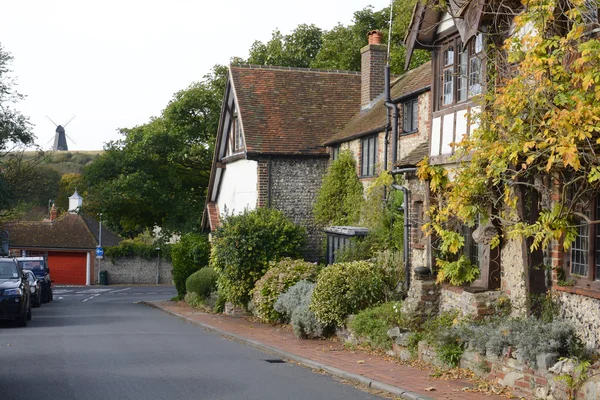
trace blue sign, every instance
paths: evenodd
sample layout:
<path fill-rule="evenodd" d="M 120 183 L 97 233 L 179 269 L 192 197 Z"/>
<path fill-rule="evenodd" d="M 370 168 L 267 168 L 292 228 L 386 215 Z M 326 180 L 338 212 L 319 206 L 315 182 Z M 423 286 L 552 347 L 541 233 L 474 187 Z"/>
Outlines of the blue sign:
<path fill-rule="evenodd" d="M 96 257 L 98 258 L 102 258 L 104 254 L 104 251 L 102 247 L 98 246 L 97 245 L 96 252 Z"/>

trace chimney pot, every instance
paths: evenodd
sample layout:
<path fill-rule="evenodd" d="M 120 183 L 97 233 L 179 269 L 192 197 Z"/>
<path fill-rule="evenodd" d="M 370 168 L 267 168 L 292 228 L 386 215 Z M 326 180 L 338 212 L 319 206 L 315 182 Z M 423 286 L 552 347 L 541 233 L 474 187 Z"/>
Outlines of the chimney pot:
<path fill-rule="evenodd" d="M 383 33 L 379 30 L 373 30 L 368 32 L 368 44 L 381 44 L 383 37 Z"/>
<path fill-rule="evenodd" d="M 57 209 L 55 205 L 53 204 L 51 209 L 50 212 L 50 221 L 54 221 L 57 217 Z"/>

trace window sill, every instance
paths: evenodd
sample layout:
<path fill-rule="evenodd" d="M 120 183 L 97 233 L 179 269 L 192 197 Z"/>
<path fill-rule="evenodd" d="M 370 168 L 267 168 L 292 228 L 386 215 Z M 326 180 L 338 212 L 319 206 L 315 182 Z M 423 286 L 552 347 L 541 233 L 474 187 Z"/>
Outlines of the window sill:
<path fill-rule="evenodd" d="M 560 286 L 556 285 L 553 285 L 553 289 L 559 292 L 563 292 L 580 295 L 596 299 L 600 299 L 600 291 L 592 289 L 583 288 L 576 286 Z"/>
<path fill-rule="evenodd" d="M 414 130 L 412 131 L 403 131 L 400 133 L 400 137 L 408 136 L 416 134 L 420 133 L 419 132 L 418 130 Z"/>

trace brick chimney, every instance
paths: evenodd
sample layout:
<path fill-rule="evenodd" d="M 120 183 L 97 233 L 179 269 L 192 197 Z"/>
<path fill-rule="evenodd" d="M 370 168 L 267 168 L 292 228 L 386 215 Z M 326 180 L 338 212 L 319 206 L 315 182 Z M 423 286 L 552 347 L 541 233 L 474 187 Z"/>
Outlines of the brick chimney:
<path fill-rule="evenodd" d="M 384 92 L 385 74 L 385 67 L 387 55 L 387 46 L 380 43 L 384 35 L 378 30 L 373 30 L 368 33 L 368 45 L 361 49 L 361 108 L 368 108 L 371 102 Z"/>
<path fill-rule="evenodd" d="M 54 221 L 57 217 L 57 209 L 55 205 L 53 204 L 50 211 L 50 221 Z"/>

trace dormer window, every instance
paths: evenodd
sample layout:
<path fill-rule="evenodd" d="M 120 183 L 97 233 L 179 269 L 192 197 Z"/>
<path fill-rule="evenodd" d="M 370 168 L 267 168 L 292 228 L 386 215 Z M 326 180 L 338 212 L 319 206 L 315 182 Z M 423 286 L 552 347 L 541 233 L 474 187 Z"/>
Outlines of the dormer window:
<path fill-rule="evenodd" d="M 483 83 L 482 74 L 482 63 L 484 55 L 484 35 L 480 33 L 470 40 L 468 46 L 464 46 L 459 37 L 457 36 L 449 40 L 442 45 L 441 55 L 439 61 L 439 83 L 438 90 L 439 96 L 438 109 L 468 100 L 471 97 L 482 93 L 482 87 Z"/>

